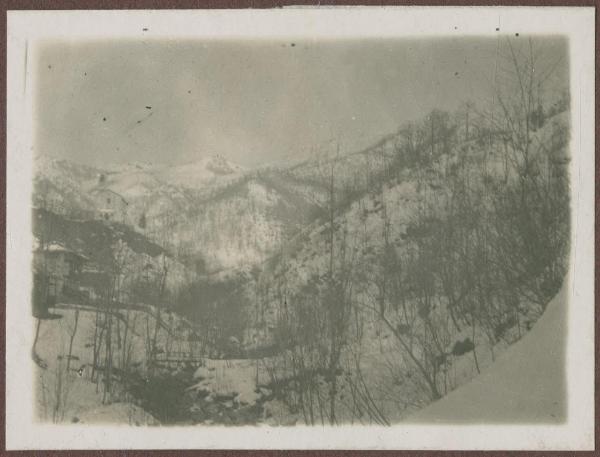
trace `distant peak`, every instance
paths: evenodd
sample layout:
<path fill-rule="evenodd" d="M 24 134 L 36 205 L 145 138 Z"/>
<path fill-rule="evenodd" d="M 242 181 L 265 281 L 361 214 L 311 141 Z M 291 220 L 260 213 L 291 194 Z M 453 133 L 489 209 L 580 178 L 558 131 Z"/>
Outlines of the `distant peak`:
<path fill-rule="evenodd" d="M 220 154 L 211 154 L 213 155 L 206 156 L 195 162 L 190 163 L 187 166 L 204 169 L 213 173 L 221 175 L 237 173 L 242 170 L 242 167 L 229 161 L 226 157 Z"/>
<path fill-rule="evenodd" d="M 239 168 L 227 161 L 223 156 L 219 155 L 214 155 L 209 157 L 206 163 L 206 169 L 216 174 L 230 174 L 235 172 Z"/>

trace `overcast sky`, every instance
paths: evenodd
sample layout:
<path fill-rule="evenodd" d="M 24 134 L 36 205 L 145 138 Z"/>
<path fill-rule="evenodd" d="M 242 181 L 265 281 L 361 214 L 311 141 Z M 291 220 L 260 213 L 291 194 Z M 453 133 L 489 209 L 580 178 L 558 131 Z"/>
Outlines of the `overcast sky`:
<path fill-rule="evenodd" d="M 482 105 L 491 98 L 490 82 L 495 72 L 498 39 L 451 39 L 442 40 L 407 40 L 260 42 L 105 41 L 99 42 L 46 44 L 41 48 L 38 61 L 36 111 L 36 150 L 40 153 L 96 165 L 112 162 L 140 161 L 174 163 L 192 162 L 208 155 L 220 154 L 235 162 L 248 166 L 305 156 L 314 148 L 328 148 L 332 141 L 339 142 L 344 152 L 361 149 L 394 131 L 406 120 L 418 119 L 434 108 L 452 110 L 468 99 Z M 563 41 L 549 40 L 545 44 L 553 57 L 565 54 Z"/>

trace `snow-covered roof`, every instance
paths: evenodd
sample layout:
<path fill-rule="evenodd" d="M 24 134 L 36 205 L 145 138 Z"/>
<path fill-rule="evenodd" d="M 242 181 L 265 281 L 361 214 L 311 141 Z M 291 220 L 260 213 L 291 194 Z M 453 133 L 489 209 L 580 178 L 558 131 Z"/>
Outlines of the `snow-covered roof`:
<path fill-rule="evenodd" d="M 87 259 L 86 256 L 64 246 L 58 243 L 51 243 L 44 248 L 39 246 L 35 249 L 36 252 L 53 253 L 62 253 L 74 255 L 79 257 L 83 259 Z"/>
<path fill-rule="evenodd" d="M 45 248 L 40 248 L 40 250 L 48 252 L 70 252 L 70 250 L 62 245 L 57 243 L 52 243 L 49 245 L 44 249 Z"/>
<path fill-rule="evenodd" d="M 89 263 L 83 267 L 82 272 L 85 273 L 98 274 L 102 274 L 106 273 L 100 268 L 100 266 L 95 263 Z"/>
<path fill-rule="evenodd" d="M 95 194 L 108 193 L 117 197 L 123 201 L 127 206 L 129 204 L 128 203 L 126 199 L 120 194 L 106 187 L 96 187 L 90 191 L 91 194 Z"/>

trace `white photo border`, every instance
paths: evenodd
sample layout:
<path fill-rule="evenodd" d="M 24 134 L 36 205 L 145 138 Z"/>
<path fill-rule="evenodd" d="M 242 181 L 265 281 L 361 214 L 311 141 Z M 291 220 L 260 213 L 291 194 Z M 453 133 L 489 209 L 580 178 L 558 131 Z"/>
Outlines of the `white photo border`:
<path fill-rule="evenodd" d="M 590 450 L 594 448 L 594 141 L 595 124 L 594 8 L 546 7 L 303 7 L 265 10 L 193 10 L 7 11 L 7 156 L 6 317 L 6 448 L 10 450 L 41 449 L 403 449 L 435 450 L 452 449 Z M 494 37 L 500 34 L 568 36 L 570 58 L 572 231 L 569 294 L 567 365 L 568 421 L 561 425 L 427 425 L 399 424 L 389 427 L 367 426 L 313 427 L 130 427 L 83 425 L 54 425 L 35 422 L 33 410 L 33 365 L 29 359 L 34 326 L 30 311 L 31 289 L 31 206 L 32 178 L 35 53 L 35 44 L 48 40 L 161 39 L 245 39 L 308 38 L 321 40 L 336 39 L 451 37 L 465 36 Z"/>

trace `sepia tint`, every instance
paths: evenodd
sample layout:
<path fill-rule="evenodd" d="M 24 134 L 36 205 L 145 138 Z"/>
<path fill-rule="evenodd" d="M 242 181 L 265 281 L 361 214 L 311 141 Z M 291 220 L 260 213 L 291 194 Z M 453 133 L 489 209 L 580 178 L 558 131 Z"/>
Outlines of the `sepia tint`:
<path fill-rule="evenodd" d="M 495 38 L 474 37 L 348 40 L 144 40 L 50 41 L 43 44 L 36 60 L 33 220 L 32 362 L 35 375 L 35 410 L 38 421 L 51 423 L 157 425 L 315 425 L 423 423 L 564 423 L 567 409 L 565 370 L 567 287 L 570 245 L 570 110 L 568 42 L 565 37 L 499 33 Z"/>

